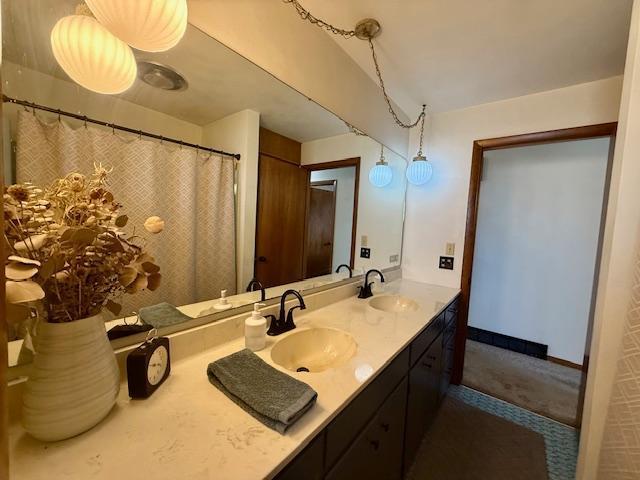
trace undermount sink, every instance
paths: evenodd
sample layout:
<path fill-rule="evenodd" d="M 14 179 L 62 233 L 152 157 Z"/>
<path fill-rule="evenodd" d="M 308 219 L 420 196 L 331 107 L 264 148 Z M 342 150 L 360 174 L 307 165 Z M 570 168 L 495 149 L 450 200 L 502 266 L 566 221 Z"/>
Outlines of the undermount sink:
<path fill-rule="evenodd" d="M 419 309 L 419 305 L 413 300 L 409 298 L 397 295 L 384 295 L 380 296 L 374 297 L 369 301 L 369 305 L 373 308 L 384 312 L 397 313 L 414 312 Z"/>
<path fill-rule="evenodd" d="M 311 328 L 297 331 L 277 342 L 271 350 L 271 358 L 277 364 L 291 371 L 301 371 L 318 372 L 337 367 L 347 362 L 355 353 L 357 349 L 357 344 L 351 334 L 336 329 L 324 328 Z"/>

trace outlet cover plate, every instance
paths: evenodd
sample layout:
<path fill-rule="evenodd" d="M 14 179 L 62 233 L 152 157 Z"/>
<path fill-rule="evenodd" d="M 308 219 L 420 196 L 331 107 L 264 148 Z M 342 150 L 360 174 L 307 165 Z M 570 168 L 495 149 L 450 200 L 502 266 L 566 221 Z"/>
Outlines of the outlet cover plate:
<path fill-rule="evenodd" d="M 442 269 L 453 270 L 454 268 L 454 257 L 442 256 L 441 255 L 439 262 L 439 268 Z"/>
<path fill-rule="evenodd" d="M 361 248 L 360 257 L 363 258 L 369 259 L 371 254 L 371 250 L 372 249 L 363 247 Z"/>

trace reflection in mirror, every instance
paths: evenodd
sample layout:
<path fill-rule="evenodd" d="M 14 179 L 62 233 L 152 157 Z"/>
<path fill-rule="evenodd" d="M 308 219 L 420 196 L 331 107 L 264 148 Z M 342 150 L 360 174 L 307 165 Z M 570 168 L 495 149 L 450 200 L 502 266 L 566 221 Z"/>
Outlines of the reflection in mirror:
<path fill-rule="evenodd" d="M 349 132 L 343 121 L 191 25 L 178 45 L 163 53 L 135 52 L 139 77 L 130 89 L 118 95 L 101 95 L 81 87 L 64 73 L 51 52 L 50 33 L 57 20 L 74 12 L 78 0 L 6 0 L 2 2 L 4 175 L 6 186 L 19 183 L 41 191 L 31 207 L 46 207 L 41 214 L 26 219 L 19 203 L 7 228 L 15 229 L 6 236 L 12 253 L 48 262 L 66 229 L 96 228 L 100 224 L 145 250 L 150 258 L 135 255 L 114 271 L 113 290 L 70 313 L 65 319 L 54 315 L 51 298 L 25 303 L 11 322 L 10 364 L 29 361 L 33 353 L 28 333 L 38 321 L 72 321 L 101 310 L 113 338 L 134 334 L 130 343 L 139 342 L 149 325 L 172 330 L 195 325 L 194 319 L 279 296 L 287 289 L 309 290 L 349 278 L 346 265 L 359 275 L 365 269 L 400 265 L 405 185 L 403 176 L 406 160 L 390 151 L 384 153 L 395 174 L 390 185 L 380 189 L 368 182 L 368 173 L 380 157 L 380 144 L 370 138 Z M 48 266 L 31 278 L 49 293 L 78 272 L 72 259 L 59 257 L 53 273 Z M 18 236 L 45 233 L 44 247 L 36 253 L 17 249 Z M 75 192 L 72 210 L 56 196 L 60 178 Z M 108 226 L 94 214 L 96 208 L 118 211 Z M 90 184 L 97 165 L 108 172 L 102 185 Z M 82 258 L 96 246 L 89 242 Z M 155 266 L 160 267 L 161 282 L 155 275 Z M 136 327 L 122 327 L 125 320 Z"/>

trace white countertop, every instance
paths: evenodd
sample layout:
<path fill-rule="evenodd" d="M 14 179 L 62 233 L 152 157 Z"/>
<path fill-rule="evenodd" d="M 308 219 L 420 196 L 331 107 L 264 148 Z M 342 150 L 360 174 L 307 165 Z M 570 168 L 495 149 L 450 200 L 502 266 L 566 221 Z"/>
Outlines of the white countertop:
<path fill-rule="evenodd" d="M 317 404 L 283 435 L 268 428 L 241 409 L 209 383 L 205 369 L 210 362 L 244 348 L 244 339 L 240 338 L 172 364 L 171 377 L 147 400 L 132 400 L 128 398 L 126 383 L 122 385 L 117 404 L 107 418 L 91 430 L 75 438 L 55 443 L 43 443 L 31 438 L 16 424 L 9 429 L 11 478 L 16 480 L 111 479 L 129 480 L 256 479 L 274 476 L 368 384 L 460 291 L 456 289 L 396 279 L 385 286 L 385 294 L 399 293 L 420 303 L 418 312 L 398 314 L 386 313 L 372 309 L 366 301 L 353 297 L 306 314 L 296 310 L 296 323 L 299 329 L 317 326 L 327 326 L 350 332 L 358 344 L 356 355 L 343 366 L 318 373 L 286 373 L 307 383 L 318 392 Z M 267 348 L 257 354 L 266 361 L 284 371 L 272 362 L 269 353 L 271 346 L 287 334 L 268 340 Z"/>

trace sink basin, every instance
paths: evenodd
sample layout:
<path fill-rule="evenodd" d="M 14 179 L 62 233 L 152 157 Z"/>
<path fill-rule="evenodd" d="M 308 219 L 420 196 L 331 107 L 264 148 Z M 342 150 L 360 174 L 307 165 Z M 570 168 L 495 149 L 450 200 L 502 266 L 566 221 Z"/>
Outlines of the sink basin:
<path fill-rule="evenodd" d="M 381 311 L 393 313 L 398 313 L 413 312 L 419 310 L 419 305 L 413 300 L 409 298 L 397 295 L 385 295 L 374 297 L 369 301 L 369 305 L 373 308 Z"/>
<path fill-rule="evenodd" d="M 357 349 L 357 344 L 350 334 L 339 330 L 327 328 L 312 328 L 297 331 L 277 342 L 271 350 L 271 358 L 277 364 L 291 371 L 300 371 L 319 372 L 342 365 L 354 355 Z"/>

